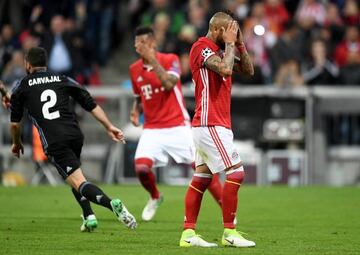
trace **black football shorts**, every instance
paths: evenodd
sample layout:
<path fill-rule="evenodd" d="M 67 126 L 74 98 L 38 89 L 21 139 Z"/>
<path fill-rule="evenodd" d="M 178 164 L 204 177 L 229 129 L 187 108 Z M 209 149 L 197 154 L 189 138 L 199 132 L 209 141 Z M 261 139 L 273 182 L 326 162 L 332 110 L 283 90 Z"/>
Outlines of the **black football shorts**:
<path fill-rule="evenodd" d="M 46 154 L 49 160 L 56 168 L 59 173 L 63 178 L 65 180 L 76 170 L 81 167 L 80 157 L 82 149 L 83 143 L 83 139 L 76 139 L 63 141 L 49 145 L 48 149 Z"/>

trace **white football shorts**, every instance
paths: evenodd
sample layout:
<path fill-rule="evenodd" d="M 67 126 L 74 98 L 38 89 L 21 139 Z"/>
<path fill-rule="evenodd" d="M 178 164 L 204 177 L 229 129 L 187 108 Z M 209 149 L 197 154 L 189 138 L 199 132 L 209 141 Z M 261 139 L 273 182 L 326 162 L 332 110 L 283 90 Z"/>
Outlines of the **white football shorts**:
<path fill-rule="evenodd" d="M 237 150 L 234 145 L 233 140 L 233 134 L 232 130 L 226 128 L 221 126 L 213 126 L 209 127 L 193 127 L 192 130 L 195 148 L 196 149 L 195 158 L 195 162 L 196 166 L 199 166 L 205 164 L 209 167 L 210 171 L 214 174 L 220 172 L 237 164 L 241 162 L 241 159 Z"/>
<path fill-rule="evenodd" d="M 174 159 L 176 163 L 190 164 L 194 162 L 195 152 L 192 136 L 191 129 L 189 126 L 178 126 L 178 127 L 155 129 L 144 129 L 139 141 L 136 151 L 135 155 L 135 159 L 143 158 L 147 158 L 152 159 L 154 163 L 154 167 L 162 167 L 167 165 L 170 157 Z"/>

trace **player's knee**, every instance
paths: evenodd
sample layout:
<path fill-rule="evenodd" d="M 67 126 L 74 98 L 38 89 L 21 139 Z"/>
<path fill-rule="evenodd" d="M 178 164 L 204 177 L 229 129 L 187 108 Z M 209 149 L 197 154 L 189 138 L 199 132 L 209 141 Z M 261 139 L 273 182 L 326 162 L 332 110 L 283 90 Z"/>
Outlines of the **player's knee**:
<path fill-rule="evenodd" d="M 66 178 L 67 183 L 69 183 L 71 187 L 72 187 L 78 191 L 82 183 L 86 182 L 86 179 L 82 172 L 80 168 L 78 169 L 77 169 Z"/>
<path fill-rule="evenodd" d="M 244 181 L 245 175 L 244 169 L 242 165 L 241 165 L 238 167 L 234 166 L 232 169 L 227 171 L 226 174 L 226 179 L 229 180 L 233 181 L 240 184 Z"/>
<path fill-rule="evenodd" d="M 151 171 L 153 165 L 153 161 L 151 159 L 147 158 L 137 158 L 139 159 L 135 159 L 135 170 L 138 175 L 146 174 L 150 171 Z"/>

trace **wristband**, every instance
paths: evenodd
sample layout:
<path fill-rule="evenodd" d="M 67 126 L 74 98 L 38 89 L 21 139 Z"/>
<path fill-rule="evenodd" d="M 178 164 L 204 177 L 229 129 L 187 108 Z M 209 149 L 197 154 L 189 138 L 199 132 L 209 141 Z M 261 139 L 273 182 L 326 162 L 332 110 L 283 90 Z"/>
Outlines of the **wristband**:
<path fill-rule="evenodd" d="M 247 50 L 245 45 L 243 42 L 239 44 L 241 45 L 238 46 L 238 48 L 240 54 L 246 52 L 247 52 Z"/>

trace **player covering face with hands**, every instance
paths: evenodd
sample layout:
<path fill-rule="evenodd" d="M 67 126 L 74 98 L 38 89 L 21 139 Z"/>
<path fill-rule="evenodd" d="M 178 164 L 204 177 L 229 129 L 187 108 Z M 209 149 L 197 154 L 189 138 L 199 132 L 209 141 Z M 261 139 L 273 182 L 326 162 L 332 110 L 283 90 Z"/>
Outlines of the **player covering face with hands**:
<path fill-rule="evenodd" d="M 157 52 L 156 47 L 156 42 L 152 28 L 148 27 L 139 27 L 135 33 L 135 49 L 141 58 L 130 66 L 129 71 L 132 83 L 134 95 L 134 103 L 130 116 L 131 122 L 136 126 L 140 126 L 139 117 L 142 112 L 144 115 L 144 129 L 138 144 L 135 156 L 135 167 L 137 175 L 142 185 L 150 193 L 150 198 L 142 213 L 142 220 L 149 221 L 154 217 L 157 209 L 163 201 L 163 197 L 157 188 L 155 174 L 151 171 L 155 167 L 161 167 L 167 165 L 170 157 L 177 163 L 181 163 L 190 165 L 194 165 L 194 150 L 190 126 L 190 118 L 186 109 L 180 81 L 180 65 L 178 56 L 174 54 L 168 54 Z M 210 185 L 209 190 L 221 207 L 222 187 L 217 174 Z"/>
<path fill-rule="evenodd" d="M 97 220 L 91 208 L 89 201 L 107 208 L 115 213 L 116 217 L 128 227 L 132 229 L 136 228 L 136 221 L 120 199 L 111 199 L 97 186 L 87 181 L 82 172 L 80 158 L 84 138 L 77 121 L 74 113 L 70 108 L 69 103 L 70 97 L 76 101 L 86 110 L 90 112 L 97 121 L 101 123 L 112 140 L 116 142 L 125 142 L 122 131 L 113 125 L 101 107 L 97 105 L 88 92 L 76 82 L 69 77 L 52 73 L 47 71 L 47 54 L 44 48 L 30 48 L 25 57 L 25 65 L 28 75 L 18 82 L 13 90 L 10 101 L 11 117 L 12 153 L 19 158 L 24 150 L 21 139 L 21 120 L 26 108 L 30 118 L 38 130 L 40 135 L 44 151 L 48 158 L 53 164 L 61 175 L 72 188 L 72 192 L 83 210 L 83 219 L 82 231 L 90 231 L 97 227 Z M 8 93 L 3 101 L 7 104 L 10 100 Z"/>
<path fill-rule="evenodd" d="M 192 181 L 188 189 L 185 200 L 185 214 L 184 229 L 179 244 L 183 247 L 197 246 L 206 247 L 216 247 L 218 244 L 207 242 L 195 233 L 195 228 L 203 194 L 209 186 L 214 174 L 225 171 L 226 178 L 222 194 L 222 210 L 224 230 L 221 243 L 225 246 L 242 247 L 250 247 L 255 246 L 254 242 L 244 238 L 240 232 L 236 231 L 234 221 L 237 212 L 238 192 L 245 175 L 239 154 L 233 143 L 233 134 L 231 130 L 231 122 L 230 109 L 232 80 L 231 76 L 233 72 L 238 72 L 244 75 L 254 75 L 253 67 L 246 50 L 238 23 L 228 14 L 223 12 L 218 12 L 211 18 L 207 35 L 198 39 L 192 46 L 190 54 L 190 66 L 195 86 L 195 98 L 196 104 L 194 117 L 192 123 L 192 130 L 196 152 L 195 160 L 196 168 Z M 239 52 L 239 60 L 235 62 L 235 47 Z"/>

